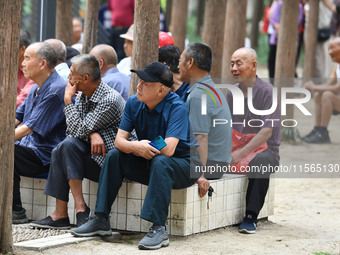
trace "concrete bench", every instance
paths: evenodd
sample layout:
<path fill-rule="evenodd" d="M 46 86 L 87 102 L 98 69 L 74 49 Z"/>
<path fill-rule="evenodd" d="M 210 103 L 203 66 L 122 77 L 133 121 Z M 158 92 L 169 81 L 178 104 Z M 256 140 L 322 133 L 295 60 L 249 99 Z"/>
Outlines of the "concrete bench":
<path fill-rule="evenodd" d="M 200 198 L 198 194 L 198 187 L 197 185 L 184 189 L 172 191 L 172 197 L 167 222 L 168 230 L 171 235 L 185 236 L 227 226 L 238 224 L 242 221 L 245 210 L 245 194 L 248 181 L 246 175 L 229 174 L 225 174 L 222 179 L 210 181 L 215 192 L 209 202 L 209 209 L 207 209 L 207 204 L 208 196 Z M 124 182 L 112 207 L 110 217 L 111 227 L 114 229 L 141 232 L 147 232 L 152 223 L 139 218 L 140 213 L 144 199 L 147 190 L 147 186 L 132 182 Z M 35 220 L 43 218 L 52 213 L 55 208 L 55 199 L 42 194 L 47 180 L 22 177 L 21 184 L 21 195 L 24 208 L 27 210 L 27 215 L 29 219 Z M 83 182 L 83 191 L 85 200 L 89 207 L 93 210 L 95 209 L 96 195 L 98 184 L 85 179 Z M 275 179 L 271 179 L 269 190 L 266 197 L 264 206 L 260 213 L 259 218 L 265 218 L 273 214 L 274 208 L 274 188 Z M 75 213 L 73 195 L 70 193 L 69 211 L 68 211 L 71 223 L 75 224 Z"/>

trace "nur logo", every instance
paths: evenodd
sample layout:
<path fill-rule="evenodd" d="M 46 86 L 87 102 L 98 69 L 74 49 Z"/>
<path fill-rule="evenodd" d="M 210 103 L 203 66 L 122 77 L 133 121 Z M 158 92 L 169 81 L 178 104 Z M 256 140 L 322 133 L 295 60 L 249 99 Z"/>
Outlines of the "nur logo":
<path fill-rule="evenodd" d="M 215 95 L 219 101 L 219 102 L 222 107 L 222 102 L 220 97 L 216 90 L 214 88 L 207 84 L 199 82 L 201 84 L 207 87 L 208 89 L 198 87 L 200 88 L 197 89 L 200 89 L 207 93 L 212 99 L 215 105 L 217 105 L 217 103 L 213 94 L 215 94 Z M 201 97 L 201 114 L 203 115 L 207 115 L 207 96 L 206 94 L 202 94 Z M 209 90 L 208 91 L 209 88 L 212 92 L 212 94 Z"/>

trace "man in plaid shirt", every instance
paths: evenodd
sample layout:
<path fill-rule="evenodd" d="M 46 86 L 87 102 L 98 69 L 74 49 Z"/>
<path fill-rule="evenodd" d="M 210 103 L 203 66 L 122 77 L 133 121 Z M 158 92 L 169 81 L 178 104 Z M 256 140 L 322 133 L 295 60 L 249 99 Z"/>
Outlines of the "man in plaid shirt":
<path fill-rule="evenodd" d="M 114 149 L 114 143 L 125 105 L 125 101 L 120 94 L 101 81 L 101 75 L 98 61 L 94 56 L 87 54 L 81 54 L 71 59 L 72 64 L 64 99 L 65 105 L 64 111 L 66 119 L 67 128 L 66 132 L 67 138 L 56 147 L 52 153 L 51 164 L 48 178 L 44 193 L 56 198 L 56 209 L 51 215 L 41 220 L 32 222 L 31 226 L 42 228 L 50 228 L 61 229 L 70 228 L 70 223 L 67 210 L 70 187 L 74 198 L 76 210 L 77 226 L 80 226 L 90 214 L 90 209 L 85 203 L 82 192 L 82 180 L 85 178 L 98 182 L 99 174 L 107 151 Z M 72 103 L 72 97 L 77 94 L 75 104 Z"/>

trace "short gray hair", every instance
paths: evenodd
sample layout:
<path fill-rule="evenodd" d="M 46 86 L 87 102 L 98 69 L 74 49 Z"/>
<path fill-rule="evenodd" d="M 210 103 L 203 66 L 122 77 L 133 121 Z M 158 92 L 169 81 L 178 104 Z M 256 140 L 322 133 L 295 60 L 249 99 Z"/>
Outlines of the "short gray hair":
<path fill-rule="evenodd" d="M 204 43 L 198 42 L 189 43 L 185 50 L 186 61 L 187 60 L 192 57 L 197 67 L 208 72 L 210 72 L 212 64 L 212 52 L 210 46 Z"/>
<path fill-rule="evenodd" d="M 44 42 L 38 42 L 33 44 L 38 44 L 41 46 L 37 49 L 36 54 L 37 56 L 40 60 L 45 59 L 49 68 L 52 69 L 56 66 L 57 62 L 57 56 L 55 51 L 48 43 Z"/>
<path fill-rule="evenodd" d="M 98 60 L 92 55 L 88 54 L 80 54 L 76 56 L 75 56 L 71 59 L 71 63 L 75 65 L 76 72 L 77 72 L 82 76 L 86 74 L 90 76 L 93 81 L 97 81 L 101 79 L 101 76 L 99 64 Z"/>

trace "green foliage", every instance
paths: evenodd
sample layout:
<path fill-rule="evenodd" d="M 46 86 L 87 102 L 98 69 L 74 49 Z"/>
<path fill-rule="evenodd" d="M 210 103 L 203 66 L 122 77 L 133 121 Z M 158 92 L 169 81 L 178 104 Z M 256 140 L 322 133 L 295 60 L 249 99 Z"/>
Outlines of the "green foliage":
<path fill-rule="evenodd" d="M 280 129 L 280 133 L 281 141 L 283 141 L 287 142 L 291 144 L 297 144 L 301 143 L 300 135 L 298 129 L 293 127 L 284 127 Z"/>
<path fill-rule="evenodd" d="M 86 7 L 86 0 L 80 0 L 80 9 L 85 11 Z"/>
<path fill-rule="evenodd" d="M 332 255 L 330 253 L 326 252 L 315 252 L 312 254 L 317 255 Z"/>
<path fill-rule="evenodd" d="M 187 38 L 189 41 L 190 42 L 202 42 L 202 38 L 201 35 L 197 36 L 196 33 L 197 15 L 189 15 L 187 21 Z"/>
<path fill-rule="evenodd" d="M 125 244 L 133 245 L 131 244 L 133 244 L 133 240 L 135 237 L 135 235 L 122 235 L 122 239 Z"/>
<path fill-rule="evenodd" d="M 30 27 L 30 17 L 32 12 L 31 9 L 31 3 L 28 1 L 23 1 L 22 4 L 22 8 L 21 25 L 21 29 L 28 31 L 29 31 Z"/>
<path fill-rule="evenodd" d="M 131 245 L 133 244 L 132 240 L 125 240 L 125 243 Z"/>
<path fill-rule="evenodd" d="M 161 0 L 161 7 L 164 13 L 166 10 L 166 2 L 168 1 L 164 0 Z"/>
<path fill-rule="evenodd" d="M 267 34 L 259 33 L 258 43 L 258 47 L 259 48 L 255 49 L 257 53 L 258 61 L 259 66 L 264 67 L 266 67 L 267 66 L 269 50 L 269 38 Z"/>

